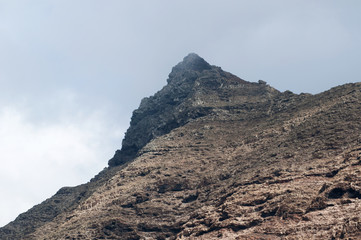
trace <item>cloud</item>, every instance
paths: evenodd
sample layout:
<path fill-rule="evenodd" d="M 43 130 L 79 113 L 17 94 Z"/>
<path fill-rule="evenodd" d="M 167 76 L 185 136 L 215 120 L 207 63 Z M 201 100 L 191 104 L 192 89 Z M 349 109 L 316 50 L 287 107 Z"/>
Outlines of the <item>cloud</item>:
<path fill-rule="evenodd" d="M 79 110 L 68 115 L 64 115 L 57 121 L 39 123 L 32 121 L 29 111 L 10 106 L 2 108 L 0 112 L 0 155 L 1 159 L 0 178 L 0 189 L 2 196 L 0 207 L 0 225 L 5 224 L 34 205 L 39 203 L 52 195 L 63 186 L 72 186 L 86 182 L 106 166 L 115 149 L 119 148 L 124 129 L 114 125 L 106 117 L 104 112 L 96 111 L 82 114 Z"/>
<path fill-rule="evenodd" d="M 263 80 L 280 90 L 317 93 L 339 84 L 361 80 L 359 65 L 361 60 L 360 1 L 312 0 L 261 0 L 255 1 L 233 0 L 214 1 L 204 0 L 165 1 L 161 0 L 108 1 L 90 0 L 31 0 L 0 0 L 0 156 L 0 189 L 4 196 L 10 195 L 0 202 L 0 217 L 7 220 L 53 194 L 60 187 L 85 182 L 102 169 L 115 150 L 121 147 L 121 136 L 128 126 L 132 110 L 138 107 L 141 98 L 153 94 L 163 86 L 172 67 L 190 52 L 196 52 L 208 61 L 249 81 Z"/>

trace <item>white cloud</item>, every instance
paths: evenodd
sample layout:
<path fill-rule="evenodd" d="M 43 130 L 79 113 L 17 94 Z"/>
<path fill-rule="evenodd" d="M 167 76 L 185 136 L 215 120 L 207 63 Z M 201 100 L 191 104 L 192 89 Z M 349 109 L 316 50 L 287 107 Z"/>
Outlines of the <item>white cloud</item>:
<path fill-rule="evenodd" d="M 105 118 L 104 113 L 94 112 L 87 114 L 75 114 L 62 117 L 61 121 L 39 124 L 30 120 L 26 111 L 12 107 L 7 107 L 0 110 L 0 189 L 2 196 L 0 200 L 0 226 L 5 224 L 34 205 L 39 203 L 52 195 L 62 186 L 72 186 L 86 182 L 106 166 L 108 159 L 112 157 L 114 150 L 118 148 L 123 131 L 111 124 L 109 120 Z"/>

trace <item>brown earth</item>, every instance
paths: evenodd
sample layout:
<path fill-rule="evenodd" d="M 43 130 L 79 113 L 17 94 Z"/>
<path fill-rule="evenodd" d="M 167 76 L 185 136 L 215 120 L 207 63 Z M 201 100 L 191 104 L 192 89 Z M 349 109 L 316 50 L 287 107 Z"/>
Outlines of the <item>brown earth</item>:
<path fill-rule="evenodd" d="M 109 162 L 109 167 L 88 183 L 74 188 L 62 188 L 56 195 L 18 217 L 15 221 L 0 229 L 0 239 L 361 239 L 361 123 L 361 83 L 343 85 L 317 95 L 305 94 L 298 95 L 288 91 L 282 93 L 269 86 L 264 82 L 250 83 L 207 63 L 195 54 L 191 54 L 175 67 L 169 77 L 167 86 L 153 96 L 142 101 L 140 108 L 135 111 L 122 147 Z"/>

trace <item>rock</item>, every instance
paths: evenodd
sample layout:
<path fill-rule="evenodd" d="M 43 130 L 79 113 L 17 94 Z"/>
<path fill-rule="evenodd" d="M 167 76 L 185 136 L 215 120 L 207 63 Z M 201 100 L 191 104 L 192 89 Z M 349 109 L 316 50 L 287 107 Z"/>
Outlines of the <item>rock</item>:
<path fill-rule="evenodd" d="M 193 53 L 191 53 L 175 66 L 169 76 L 167 85 L 153 96 L 149 97 L 143 99 L 138 109 L 134 111 L 131 119 L 130 126 L 126 133 L 120 150 L 117 150 L 113 158 L 109 160 L 109 166 L 112 167 L 124 164 L 134 159 L 142 148 L 153 139 L 168 133 L 172 130 L 200 117 L 210 114 L 214 108 L 221 104 L 228 105 L 223 103 L 229 100 L 233 93 L 241 97 L 242 95 L 257 94 L 255 91 L 267 92 L 267 87 L 263 86 L 259 87 L 256 85 L 245 81 L 224 71 L 218 67 L 209 65 L 204 59 Z M 277 91 L 270 88 L 271 91 Z M 225 90 L 219 89 L 224 88 Z M 245 91 L 250 90 L 250 92 Z"/>

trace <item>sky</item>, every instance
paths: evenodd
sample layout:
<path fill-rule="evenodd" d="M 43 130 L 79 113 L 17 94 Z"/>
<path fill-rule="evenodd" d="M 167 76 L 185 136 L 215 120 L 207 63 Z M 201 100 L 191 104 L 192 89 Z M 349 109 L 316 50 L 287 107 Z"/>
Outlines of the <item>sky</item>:
<path fill-rule="evenodd" d="M 64 186 L 74 186 L 88 181 L 106 166 L 116 149 L 120 149 L 122 138 L 129 124 L 132 111 L 138 107 L 142 98 L 153 94 L 164 86 L 171 69 L 189 53 L 195 52 L 209 62 L 248 81 L 255 82 L 261 79 L 281 91 L 289 90 L 298 93 L 304 92 L 316 94 L 341 84 L 361 81 L 360 65 L 361 61 L 361 1 L 355 0 L 186 0 L 179 1 L 149 0 L 0 0 L 0 223 L 0 227 L 15 219 L 17 215 L 55 194 L 58 189 Z"/>

